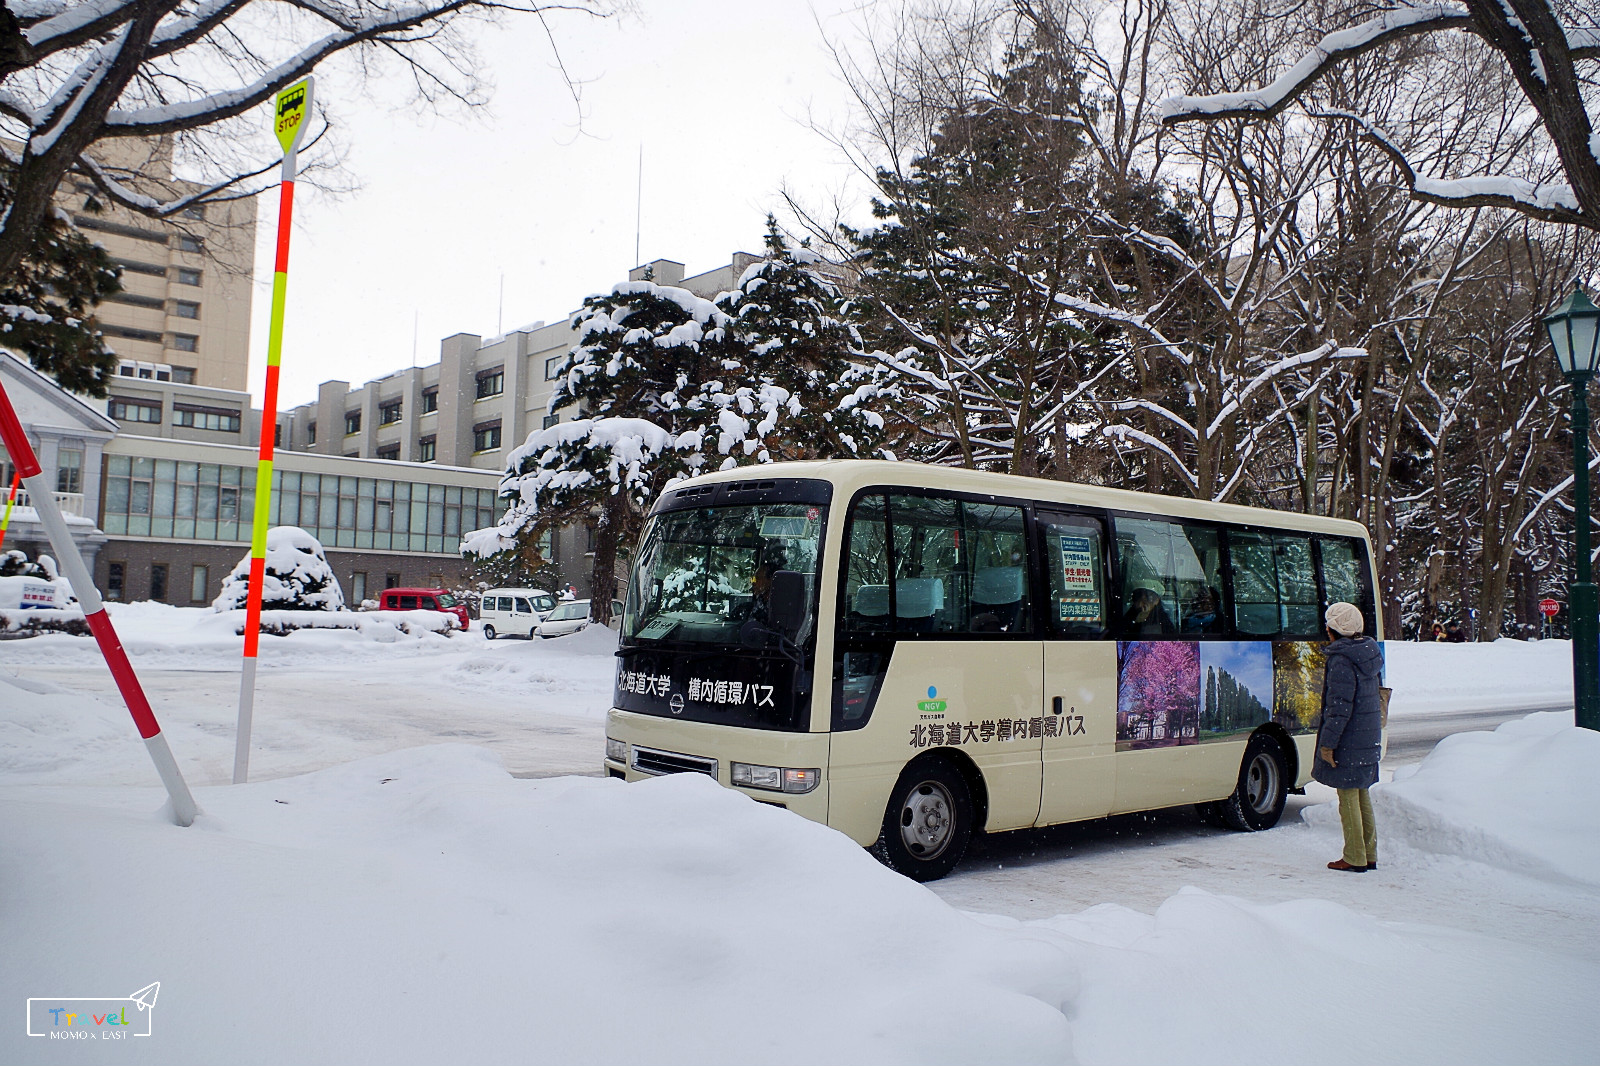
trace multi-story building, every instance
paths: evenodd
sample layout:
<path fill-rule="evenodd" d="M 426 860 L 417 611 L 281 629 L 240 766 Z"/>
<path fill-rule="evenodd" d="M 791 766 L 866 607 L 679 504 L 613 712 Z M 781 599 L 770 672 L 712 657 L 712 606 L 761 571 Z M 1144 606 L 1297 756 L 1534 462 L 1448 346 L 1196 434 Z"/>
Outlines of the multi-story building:
<path fill-rule="evenodd" d="M 124 381 L 107 414 L 65 392 L 13 354 L 0 352 L 0 377 L 45 467 L 56 471 L 57 499 L 105 597 L 115 600 L 149 599 L 184 605 L 207 603 L 217 595 L 226 576 L 249 551 L 254 503 L 259 419 L 247 393 L 143 378 Z M 270 523 L 299 525 L 320 539 L 348 600 L 356 603 L 394 585 L 455 586 L 464 571 L 458 549 L 461 532 L 490 524 L 497 518 L 496 473 L 441 464 L 394 463 L 301 452 L 278 455 Z M 51 550 L 25 498 L 6 543 L 34 555 Z M 9 481 L 11 466 L 0 449 L 0 475 Z"/>
<path fill-rule="evenodd" d="M 456 334 L 441 341 L 440 361 L 429 366 L 406 368 L 354 388 L 341 379 L 322 383 L 315 401 L 288 410 L 279 425 L 280 443 L 286 450 L 344 457 L 460 466 L 500 474 L 505 468 L 508 453 L 534 431 L 576 414 L 551 415 L 547 409 L 555 378 L 577 336 L 569 315 L 552 323 L 539 322 L 486 340 L 473 334 Z M 680 286 L 709 299 L 729 289 L 758 256 L 737 252 L 727 265 L 685 279 L 683 264 L 661 259 L 630 271 L 630 280 L 642 280 L 648 271 L 658 284 Z M 586 590 L 590 577 L 584 555 L 589 550 L 587 529 L 570 528 L 555 538 L 549 546 L 562 581 Z"/>
<path fill-rule="evenodd" d="M 99 306 L 95 314 L 109 346 L 122 358 L 119 375 L 234 390 L 247 389 L 256 214 L 254 198 L 192 206 L 171 220 L 154 220 L 108 203 L 87 180 L 75 175 L 62 184 L 56 200 L 85 234 L 102 245 L 122 270 L 123 291 Z M 107 142 L 93 150 L 107 169 L 139 172 L 141 187 L 172 201 L 202 187 L 173 177 L 171 139 L 163 139 Z"/>

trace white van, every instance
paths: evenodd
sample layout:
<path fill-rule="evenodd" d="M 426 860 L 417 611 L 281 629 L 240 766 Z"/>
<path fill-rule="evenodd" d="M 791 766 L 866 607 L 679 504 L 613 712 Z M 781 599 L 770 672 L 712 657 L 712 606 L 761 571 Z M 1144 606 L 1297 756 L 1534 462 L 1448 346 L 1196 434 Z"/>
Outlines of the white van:
<path fill-rule="evenodd" d="M 479 617 L 485 638 L 491 640 L 500 635 L 531 638 L 535 627 L 557 607 L 557 601 L 549 592 L 538 589 L 514 588 L 499 588 L 485 591 L 480 598 Z"/>

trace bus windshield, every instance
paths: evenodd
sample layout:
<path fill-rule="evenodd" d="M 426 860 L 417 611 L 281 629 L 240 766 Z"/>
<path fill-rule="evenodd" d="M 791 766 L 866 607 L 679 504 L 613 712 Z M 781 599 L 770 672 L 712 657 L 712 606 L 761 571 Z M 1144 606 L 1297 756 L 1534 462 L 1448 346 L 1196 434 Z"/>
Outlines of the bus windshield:
<path fill-rule="evenodd" d="M 625 643 L 680 642 L 742 644 L 771 631 L 766 622 L 772 574 L 785 569 L 806 575 L 809 601 L 797 643 L 804 643 L 814 627 L 818 548 L 827 509 L 806 503 L 768 503 L 670 511 L 656 515 L 646 529 L 631 580 L 622 628 Z"/>

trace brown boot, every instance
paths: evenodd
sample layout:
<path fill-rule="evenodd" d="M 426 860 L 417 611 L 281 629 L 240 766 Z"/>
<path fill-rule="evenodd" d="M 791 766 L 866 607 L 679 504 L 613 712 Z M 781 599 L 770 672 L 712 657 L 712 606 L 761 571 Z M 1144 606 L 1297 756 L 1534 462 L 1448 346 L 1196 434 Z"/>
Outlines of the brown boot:
<path fill-rule="evenodd" d="M 1327 867 L 1331 870 L 1350 872 L 1366 872 L 1369 867 L 1352 865 L 1341 858 L 1340 859 L 1327 863 Z"/>

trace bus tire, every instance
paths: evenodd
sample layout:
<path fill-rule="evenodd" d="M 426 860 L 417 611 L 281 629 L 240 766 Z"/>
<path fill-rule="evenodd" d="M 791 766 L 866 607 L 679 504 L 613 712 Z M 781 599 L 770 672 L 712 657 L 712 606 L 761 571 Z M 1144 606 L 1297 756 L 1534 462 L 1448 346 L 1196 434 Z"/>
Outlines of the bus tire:
<path fill-rule="evenodd" d="M 963 775 L 945 759 L 931 758 L 916 761 L 903 771 L 889 799 L 881 832 L 873 852 L 885 865 L 920 883 L 945 877 L 963 858 L 972 837 L 975 814 L 969 787 Z"/>
<path fill-rule="evenodd" d="M 494 640 L 496 636 L 496 631 L 493 625 L 484 625 L 483 630 L 484 636 L 486 640 Z"/>
<path fill-rule="evenodd" d="M 1239 831 L 1259 831 L 1271 828 L 1278 822 L 1285 808 L 1288 789 L 1288 766 L 1280 742 L 1270 734 L 1259 732 L 1251 737 L 1245 752 L 1236 789 L 1228 799 L 1220 801 L 1221 813 L 1229 826 Z"/>

